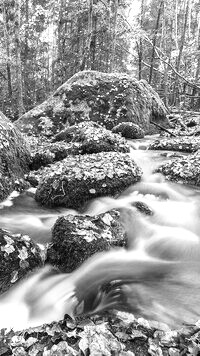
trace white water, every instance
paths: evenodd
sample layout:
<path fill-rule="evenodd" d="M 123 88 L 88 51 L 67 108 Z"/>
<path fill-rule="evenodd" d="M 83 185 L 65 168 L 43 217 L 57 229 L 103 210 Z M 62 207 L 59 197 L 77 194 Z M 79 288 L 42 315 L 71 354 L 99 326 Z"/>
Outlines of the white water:
<path fill-rule="evenodd" d="M 88 260 L 76 271 L 69 275 L 50 275 L 45 269 L 22 283 L 0 299 L 0 327 L 13 327 L 17 329 L 38 325 L 60 319 L 66 313 L 72 315 L 108 309 L 117 303 L 119 310 L 121 298 L 125 296 L 129 310 L 134 312 L 138 316 L 150 318 L 168 323 L 174 327 L 184 322 L 194 323 L 200 316 L 199 300 L 200 294 L 200 246 L 199 242 L 200 230 L 200 220 L 199 216 L 200 196 L 198 189 L 168 182 L 161 176 L 152 174 L 153 170 L 165 159 L 162 152 L 132 149 L 130 154 L 144 171 L 143 181 L 130 187 L 116 199 L 108 197 L 97 199 L 89 205 L 85 214 L 93 215 L 108 211 L 114 208 L 120 209 L 123 224 L 127 233 L 129 244 L 129 251 L 120 250 L 99 254 Z M 51 210 L 41 208 L 35 201 L 32 195 L 26 193 L 19 196 L 12 196 L 8 204 L 1 204 L 0 225 L 15 233 L 29 234 L 37 242 L 44 243 L 50 240 L 51 228 L 59 214 L 67 214 L 69 210 Z M 139 213 L 132 205 L 135 201 L 141 201 L 149 206 L 153 212 L 153 216 L 145 216 Z M 105 293 L 101 287 L 106 283 L 112 283 L 117 279 L 120 286 L 111 288 L 111 292 Z M 140 146 L 147 143 L 140 140 Z"/>

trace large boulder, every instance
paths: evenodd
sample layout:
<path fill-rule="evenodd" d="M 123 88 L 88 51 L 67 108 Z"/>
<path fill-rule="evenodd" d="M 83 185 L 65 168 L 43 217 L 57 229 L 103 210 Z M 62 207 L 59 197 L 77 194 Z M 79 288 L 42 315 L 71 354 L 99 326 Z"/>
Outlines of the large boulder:
<path fill-rule="evenodd" d="M 43 263 L 41 255 L 41 251 L 37 245 L 26 235 L 16 234 L 11 234 L 7 231 L 0 228 L 0 293 L 4 292 L 16 282 L 26 275 L 27 273 L 36 268 L 41 267 Z"/>
<path fill-rule="evenodd" d="M 66 124 L 69 125 L 85 121 L 94 121 L 98 123 L 103 124 L 106 128 L 111 129 L 118 124 L 125 121 L 136 123 L 143 129 L 148 132 L 150 124 L 150 120 L 154 120 L 163 124 L 168 124 L 168 120 L 166 117 L 167 111 L 162 101 L 154 90 L 144 81 L 139 81 L 131 76 L 125 74 L 111 73 L 103 73 L 95 71 L 84 71 L 76 74 L 57 89 L 55 93 L 47 100 L 22 116 L 16 123 L 16 124 L 22 131 L 31 135 L 36 135 L 41 134 L 49 137 L 65 128 Z"/>
<path fill-rule="evenodd" d="M 24 176 L 24 174 L 28 171 L 28 167 L 30 162 L 30 153 L 27 146 L 26 142 L 22 135 L 16 127 L 6 118 L 4 114 L 0 112 L 0 201 L 6 198 Z"/>
<path fill-rule="evenodd" d="M 85 260 L 95 253 L 108 250 L 112 247 L 124 247 L 126 244 L 125 232 L 119 221 L 119 212 L 111 212 L 92 217 L 88 216 L 78 216 L 68 215 L 59 218 L 54 226 L 52 233 L 52 241 L 49 245 L 47 251 L 47 258 L 46 262 L 51 264 L 63 272 L 70 272 L 80 266 L 83 262 Z"/>
<path fill-rule="evenodd" d="M 99 196 L 113 195 L 122 191 L 128 186 L 140 180 L 142 173 L 140 169 L 130 157 L 128 154 L 116 152 L 100 152 L 102 153 L 84 155 L 70 156 L 59 162 L 53 164 L 46 168 L 43 173 L 41 171 L 41 180 L 36 192 L 36 200 L 46 206 L 64 206 L 70 208 L 77 208 L 87 201 Z"/>

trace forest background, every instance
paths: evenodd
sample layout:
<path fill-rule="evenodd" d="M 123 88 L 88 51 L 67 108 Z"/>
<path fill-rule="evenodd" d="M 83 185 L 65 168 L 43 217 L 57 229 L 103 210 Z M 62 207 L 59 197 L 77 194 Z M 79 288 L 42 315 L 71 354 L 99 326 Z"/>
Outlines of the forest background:
<path fill-rule="evenodd" d="M 161 96 L 167 106 L 179 106 L 179 108 L 200 110 L 200 0 L 0 0 L 0 110 L 13 120 L 43 101 L 63 83 L 74 74 L 79 71 L 88 69 L 106 72 L 125 72 L 138 78 L 147 80 Z"/>

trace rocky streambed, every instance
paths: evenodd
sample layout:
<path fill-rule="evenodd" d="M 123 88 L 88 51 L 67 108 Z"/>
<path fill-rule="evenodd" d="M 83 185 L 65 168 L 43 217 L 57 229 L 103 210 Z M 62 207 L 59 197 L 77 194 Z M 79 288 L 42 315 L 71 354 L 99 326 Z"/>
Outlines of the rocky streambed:
<path fill-rule="evenodd" d="M 135 140 L 157 130 L 150 122 L 169 126 L 166 109 L 158 96 L 148 84 L 143 81 L 139 82 L 125 75 L 99 73 L 86 71 L 78 73 L 56 91 L 48 100 L 21 117 L 15 125 L 11 124 L 8 119 L 1 115 L 0 122 L 3 128 L 0 137 L 1 150 L 0 155 L 1 164 L 0 177 L 0 197 L 2 201 L 15 189 L 20 195 L 14 196 L 0 204 L 1 275 L 0 280 L 0 288 L 1 294 L 44 263 L 51 263 L 58 270 L 68 273 L 80 266 L 82 262 L 96 252 L 106 251 L 113 247 L 127 247 L 127 236 L 121 223 L 119 211 L 111 211 L 93 216 L 85 216 L 91 200 L 107 195 L 116 197 L 131 185 L 135 184 L 143 178 L 147 179 L 153 170 L 160 172 L 170 181 L 193 185 L 192 189 L 198 197 L 200 159 L 199 118 L 188 117 L 183 120 L 176 118 L 176 125 L 169 129 L 177 136 L 172 138 L 167 134 L 158 137 L 152 142 L 151 138 Z M 159 356 L 198 355 L 200 351 L 200 331 L 199 324 L 186 326 L 178 330 L 170 330 L 167 325 L 139 318 L 130 313 L 109 311 L 100 315 L 79 317 L 74 320 L 67 316 L 59 322 L 18 331 L 2 329 L 0 333 L 0 355 L 23 355 L 43 356 L 64 355 L 150 355 Z M 134 205 L 145 214 L 152 214 L 151 210 L 138 199 Z M 133 140 L 130 147 L 124 138 Z M 42 248 L 38 242 L 46 246 Z"/>

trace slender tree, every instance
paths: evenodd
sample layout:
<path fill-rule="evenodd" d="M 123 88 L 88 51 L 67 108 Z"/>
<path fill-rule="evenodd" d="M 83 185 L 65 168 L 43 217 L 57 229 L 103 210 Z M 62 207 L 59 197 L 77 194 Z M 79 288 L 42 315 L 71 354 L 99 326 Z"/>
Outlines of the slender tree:
<path fill-rule="evenodd" d="M 143 53 L 143 41 L 141 36 L 140 35 L 139 44 L 137 44 L 138 50 L 138 75 L 140 81 L 142 78 L 142 69 Z M 142 30 L 143 28 L 144 16 L 144 12 L 145 0 L 142 0 L 141 3 L 140 20 L 140 26 Z"/>
<path fill-rule="evenodd" d="M 111 38 L 112 40 L 111 44 L 110 61 L 110 72 L 112 72 L 114 68 L 115 55 L 116 47 L 116 39 L 117 23 L 118 5 L 119 4 L 118 0 L 114 0 L 113 3 L 113 21 L 111 33 L 112 33 Z"/>
<path fill-rule="evenodd" d="M 150 84 L 151 84 L 153 72 L 154 60 L 155 54 L 155 50 L 157 42 L 157 35 L 158 35 L 160 19 L 164 3 L 164 0 L 161 0 L 159 4 L 158 12 L 157 16 L 155 29 L 154 31 L 153 42 L 151 58 L 150 63 L 149 83 Z"/>
<path fill-rule="evenodd" d="M 189 8 L 190 0 L 186 0 L 186 3 L 184 17 L 183 29 L 182 31 L 180 43 L 177 60 L 176 63 L 176 71 L 179 73 L 183 50 L 185 44 L 185 40 L 187 27 L 188 20 Z M 179 79 L 177 75 L 176 76 L 174 83 L 174 95 L 173 104 L 175 105 L 178 99 L 179 93 Z"/>
<path fill-rule="evenodd" d="M 17 97 L 18 115 L 20 116 L 24 113 L 25 109 L 24 110 L 23 96 L 23 92 L 22 73 L 21 52 L 21 48 L 20 31 L 20 22 L 21 14 L 20 10 L 21 4 L 21 0 L 15 0 L 15 23 L 14 21 L 15 29 L 15 43 L 16 63 L 16 68 L 17 88 Z"/>
<path fill-rule="evenodd" d="M 2 3 L 3 20 L 4 32 L 4 37 L 6 49 L 6 56 L 7 54 L 6 63 L 7 78 L 8 90 L 8 94 L 12 109 L 13 111 L 13 92 L 12 85 L 11 70 L 11 66 L 10 47 L 10 40 L 9 35 L 8 22 L 6 4 L 6 0 L 3 0 Z"/>
<path fill-rule="evenodd" d="M 88 0 L 88 21 L 87 34 L 87 38 L 85 50 L 83 56 L 82 62 L 80 68 L 82 70 L 86 69 L 91 69 L 91 56 L 90 58 L 91 53 L 90 48 L 91 50 L 91 44 L 93 33 L 93 0 Z"/>

